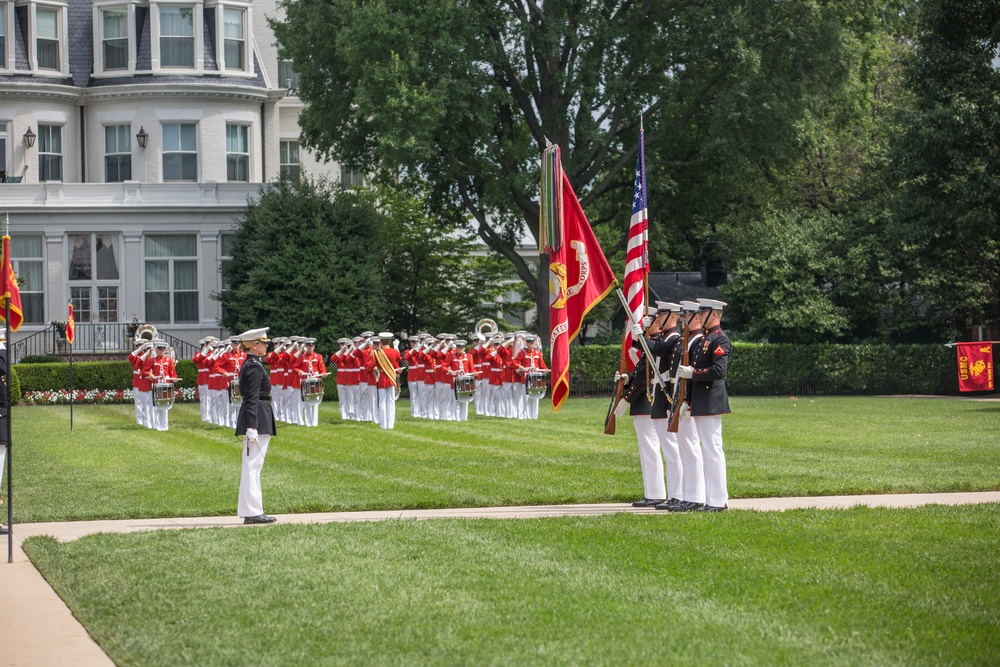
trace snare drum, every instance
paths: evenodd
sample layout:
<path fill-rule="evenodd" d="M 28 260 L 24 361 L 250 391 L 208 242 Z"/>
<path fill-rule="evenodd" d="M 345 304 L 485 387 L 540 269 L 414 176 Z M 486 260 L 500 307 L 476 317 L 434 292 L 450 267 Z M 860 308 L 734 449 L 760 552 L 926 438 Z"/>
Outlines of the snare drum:
<path fill-rule="evenodd" d="M 548 374 L 543 372 L 528 372 L 525 378 L 525 390 L 528 397 L 534 399 L 543 399 L 546 394 L 548 386 Z"/>
<path fill-rule="evenodd" d="M 157 407 L 169 409 L 173 407 L 175 396 L 175 386 L 171 383 L 156 383 L 152 385 L 153 404 Z"/>
<path fill-rule="evenodd" d="M 454 393 L 457 401 L 461 403 L 467 403 L 473 400 L 476 387 L 476 379 L 474 374 L 459 375 L 455 377 Z"/>
<path fill-rule="evenodd" d="M 300 393 L 303 401 L 309 403 L 318 403 L 323 401 L 324 391 L 323 383 L 321 378 L 306 378 L 301 381 Z"/>
<path fill-rule="evenodd" d="M 230 404 L 237 405 L 242 404 L 242 397 L 240 392 L 239 381 L 238 379 L 234 379 L 229 383 L 228 392 Z"/>

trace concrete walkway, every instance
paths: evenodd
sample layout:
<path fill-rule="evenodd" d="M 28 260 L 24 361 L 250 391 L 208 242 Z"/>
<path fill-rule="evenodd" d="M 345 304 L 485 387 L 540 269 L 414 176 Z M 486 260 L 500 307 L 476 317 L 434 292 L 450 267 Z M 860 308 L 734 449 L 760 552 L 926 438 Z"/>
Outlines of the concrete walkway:
<path fill-rule="evenodd" d="M 169 529 L 241 526 L 247 529 L 267 529 L 259 526 L 244 526 L 236 517 L 210 517 L 20 524 L 14 527 L 15 542 L 12 563 L 0 562 L 0 667 L 43 667 L 69 665 L 76 667 L 110 667 L 114 665 L 28 560 L 20 546 L 23 540 L 33 536 L 48 535 L 60 541 L 71 541 L 95 533 L 120 533 Z M 625 504 L 576 505 L 354 512 L 276 515 L 280 523 L 295 524 L 415 519 L 466 518 L 536 518 L 573 515 L 578 516 L 602 515 L 626 512 L 652 514 L 672 520 L 678 515 L 647 509 L 637 509 Z M 749 499 L 730 501 L 730 509 L 738 510 L 777 511 L 804 508 L 844 508 L 861 505 L 873 507 L 915 507 L 928 504 L 955 505 L 981 503 L 1000 503 L 1000 492 L 917 494 Z M 4 562 L 6 558 L 7 536 L 0 536 Z"/>

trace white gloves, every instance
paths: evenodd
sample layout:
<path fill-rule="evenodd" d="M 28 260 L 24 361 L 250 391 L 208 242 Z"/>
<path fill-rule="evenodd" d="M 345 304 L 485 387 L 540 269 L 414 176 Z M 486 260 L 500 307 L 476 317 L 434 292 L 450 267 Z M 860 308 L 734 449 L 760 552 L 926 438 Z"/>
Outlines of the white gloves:
<path fill-rule="evenodd" d="M 478 340 L 483 344 L 486 340 L 485 336 L 481 333 L 476 333 Z"/>
<path fill-rule="evenodd" d="M 637 323 L 632 325 L 631 330 L 634 338 L 638 338 L 643 336 L 643 328 Z"/>
<path fill-rule="evenodd" d="M 679 415 L 682 419 L 690 416 L 691 412 L 689 404 L 685 402 L 681 405 Z"/>
<path fill-rule="evenodd" d="M 623 384 L 627 384 L 629 381 L 629 375 L 626 373 L 615 372 L 614 380 L 616 383 L 620 380 Z"/>
<path fill-rule="evenodd" d="M 689 366 L 679 365 L 676 374 L 676 378 L 691 379 L 693 376 L 693 367 Z"/>
<path fill-rule="evenodd" d="M 614 410 L 614 415 L 618 418 L 623 417 L 628 410 L 629 404 L 624 398 L 619 401 Z"/>
<path fill-rule="evenodd" d="M 252 442 L 256 442 L 258 439 L 258 433 L 256 429 L 248 428 L 246 431 L 246 437 Z"/>

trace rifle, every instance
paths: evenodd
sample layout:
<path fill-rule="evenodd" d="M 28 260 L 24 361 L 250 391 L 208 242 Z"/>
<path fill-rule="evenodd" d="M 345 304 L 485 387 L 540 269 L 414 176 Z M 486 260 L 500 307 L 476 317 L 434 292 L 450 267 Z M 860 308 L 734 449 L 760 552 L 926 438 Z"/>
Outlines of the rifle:
<path fill-rule="evenodd" d="M 680 409 L 686 398 L 687 379 L 675 378 L 676 384 L 668 426 L 668 432 L 677 434 L 679 427 Z M 689 324 L 685 324 L 683 329 L 682 342 L 683 348 L 681 365 L 689 366 L 689 340 L 690 328 Z"/>
<path fill-rule="evenodd" d="M 616 383 L 615 391 L 605 420 L 605 426 L 604 433 L 608 435 L 615 435 L 616 429 L 616 417 L 614 411 L 615 408 L 622 397 L 624 385 L 624 381 L 622 377 L 627 374 L 627 366 L 625 344 L 628 335 L 627 331 L 623 336 L 619 366 L 619 379 Z"/>

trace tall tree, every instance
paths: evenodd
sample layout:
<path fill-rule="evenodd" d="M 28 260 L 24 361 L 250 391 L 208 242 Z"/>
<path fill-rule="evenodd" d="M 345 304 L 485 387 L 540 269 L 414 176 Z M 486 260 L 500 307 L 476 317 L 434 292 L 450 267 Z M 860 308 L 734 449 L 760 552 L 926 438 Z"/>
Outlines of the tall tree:
<path fill-rule="evenodd" d="M 336 186 L 303 178 L 295 181 L 281 181 L 263 186 L 259 200 L 249 206 L 236 225 L 231 260 L 222 265 L 222 276 L 230 288 L 215 296 L 223 305 L 222 325 L 233 332 L 270 325 L 273 334 L 316 336 L 319 350 L 335 350 L 337 337 L 377 325 L 383 318 L 381 299 L 385 248 L 378 242 L 381 219 L 369 194 L 344 190 Z"/>
<path fill-rule="evenodd" d="M 520 256 L 515 246 L 524 227 L 537 237 L 538 160 L 547 139 L 562 146 L 566 170 L 594 224 L 616 221 L 621 244 L 629 212 L 640 113 L 645 113 L 654 246 L 664 263 L 693 261 L 699 241 L 711 235 L 729 189 L 747 175 L 782 164 L 796 152 L 796 126 L 819 91 L 838 89 L 847 74 L 844 50 L 853 33 L 870 29 L 872 4 L 861 0 L 832 3 L 809 0 L 715 0 L 710 2 L 535 0 L 296 0 L 288 4 L 286 18 L 273 24 L 284 57 L 293 60 L 300 75 L 299 95 L 307 104 L 300 117 L 304 142 L 324 155 L 390 178 L 431 184 L 431 203 L 438 212 L 462 210 L 478 223 L 478 234 L 489 247 L 510 261 L 533 295 L 539 311 L 538 330 L 548 333 L 548 265 L 545 256 L 536 264 Z"/>
<path fill-rule="evenodd" d="M 925 317 L 946 317 L 955 334 L 969 338 L 974 324 L 1000 321 L 1000 5 L 993 0 L 920 0 L 918 45 L 907 69 L 907 81 L 915 96 L 916 106 L 904 119 L 906 127 L 890 160 L 898 187 L 895 214 L 898 225 L 897 241 L 907 268 L 905 278 L 920 298 L 916 304 Z"/>

